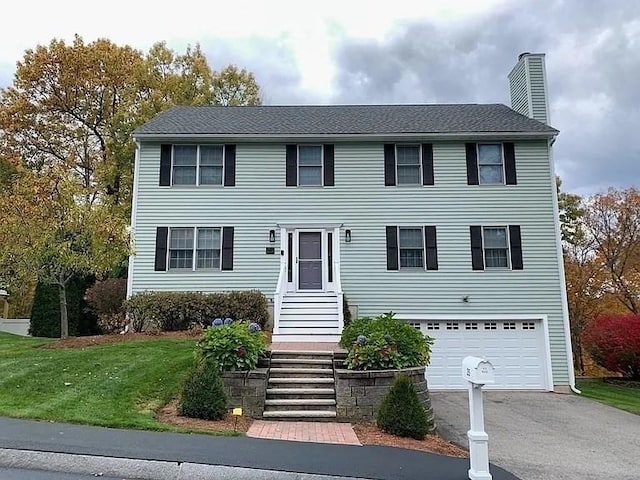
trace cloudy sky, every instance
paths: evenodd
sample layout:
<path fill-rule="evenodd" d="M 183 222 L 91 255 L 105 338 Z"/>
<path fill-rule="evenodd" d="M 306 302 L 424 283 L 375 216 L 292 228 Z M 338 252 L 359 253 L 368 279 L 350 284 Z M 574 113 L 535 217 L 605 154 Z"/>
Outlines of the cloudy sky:
<path fill-rule="evenodd" d="M 509 103 L 507 75 L 521 51 L 546 52 L 552 125 L 562 131 L 555 148 L 557 168 L 567 190 L 588 194 L 612 187 L 640 186 L 640 0 L 392 0 L 325 0 L 318 2 L 271 0 L 148 2 L 113 0 L 109 2 L 22 0 L 3 7 L 3 26 L 0 32 L 0 88 L 11 83 L 16 62 L 22 58 L 24 50 L 57 38 L 72 39 L 76 32 L 89 42 L 101 36 L 145 50 L 161 39 L 177 51 L 199 42 L 215 69 L 233 62 L 256 73 L 267 104 L 400 103 Z"/>

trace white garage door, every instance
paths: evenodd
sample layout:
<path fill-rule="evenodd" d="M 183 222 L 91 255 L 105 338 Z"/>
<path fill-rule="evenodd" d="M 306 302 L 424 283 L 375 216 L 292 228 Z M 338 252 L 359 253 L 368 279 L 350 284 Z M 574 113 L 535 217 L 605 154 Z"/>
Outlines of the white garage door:
<path fill-rule="evenodd" d="M 430 364 L 426 371 L 429 388 L 434 390 L 455 389 L 467 389 L 467 384 L 461 379 L 461 362 L 464 357 L 470 355 L 486 357 L 495 367 L 495 385 L 484 387 L 496 389 L 531 389 L 538 390 L 547 389 L 547 380 L 546 353 L 542 320 L 515 321 L 511 320 L 480 320 L 478 321 L 442 321 L 420 322 L 420 330 L 435 339 Z"/>

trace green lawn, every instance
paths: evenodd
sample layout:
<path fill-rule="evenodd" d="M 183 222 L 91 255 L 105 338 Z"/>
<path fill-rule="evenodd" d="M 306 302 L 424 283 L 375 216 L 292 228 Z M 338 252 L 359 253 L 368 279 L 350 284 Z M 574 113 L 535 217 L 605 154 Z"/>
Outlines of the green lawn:
<path fill-rule="evenodd" d="M 194 340 L 157 338 L 72 349 L 44 349 L 38 347 L 51 340 L 21 337 L 0 333 L 0 415 L 25 418 L 51 420 L 116 427 L 163 430 L 180 430 L 157 422 L 154 418 L 155 411 L 175 396 L 184 377 L 193 360 Z"/>
<path fill-rule="evenodd" d="M 605 383 L 601 380 L 581 380 L 577 382 L 577 388 L 582 391 L 584 396 L 605 404 L 636 414 L 640 414 L 640 389 L 621 386 Z"/>

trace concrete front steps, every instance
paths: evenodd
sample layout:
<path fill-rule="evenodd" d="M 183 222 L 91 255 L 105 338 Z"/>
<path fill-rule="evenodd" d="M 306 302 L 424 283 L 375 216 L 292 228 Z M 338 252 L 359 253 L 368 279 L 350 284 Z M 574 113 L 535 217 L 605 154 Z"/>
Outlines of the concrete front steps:
<path fill-rule="evenodd" d="M 335 419 L 336 415 L 335 384 L 333 368 L 333 352 L 311 351 L 272 351 L 271 356 L 267 391 L 265 405 L 264 418 L 275 420 L 305 420 L 314 421 Z"/>

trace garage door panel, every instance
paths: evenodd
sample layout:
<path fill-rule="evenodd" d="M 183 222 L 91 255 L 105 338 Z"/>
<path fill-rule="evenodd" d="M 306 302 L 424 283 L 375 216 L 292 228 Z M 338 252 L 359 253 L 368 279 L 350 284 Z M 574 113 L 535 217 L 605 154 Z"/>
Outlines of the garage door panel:
<path fill-rule="evenodd" d="M 496 384 L 485 388 L 496 389 L 544 389 L 546 385 L 545 353 L 543 331 L 541 321 L 483 321 L 443 322 L 429 322 L 421 326 L 422 331 L 435 339 L 430 366 L 427 369 L 426 375 L 431 389 L 463 389 L 468 387 L 461 377 L 461 359 L 468 355 L 483 356 L 489 359 L 495 367 Z"/>

